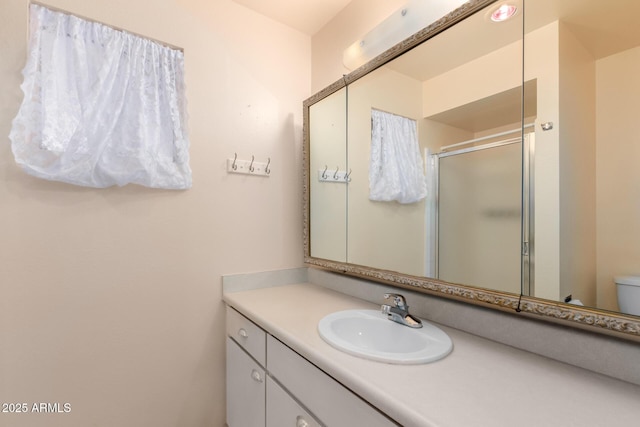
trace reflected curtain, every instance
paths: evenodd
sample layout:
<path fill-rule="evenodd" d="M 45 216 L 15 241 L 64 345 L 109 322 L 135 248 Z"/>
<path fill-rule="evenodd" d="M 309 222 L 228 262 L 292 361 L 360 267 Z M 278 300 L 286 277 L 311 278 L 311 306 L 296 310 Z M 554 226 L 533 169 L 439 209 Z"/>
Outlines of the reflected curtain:
<path fill-rule="evenodd" d="M 91 187 L 105 187 L 133 183 L 155 188 L 182 189 L 191 187 L 191 173 L 189 162 L 183 53 L 150 40 L 94 22 L 32 4 L 30 8 L 30 43 L 27 63 L 23 71 L 24 79 L 22 86 L 24 100 L 14 121 L 10 135 L 15 160 L 27 173 L 40 178 Z"/>
<path fill-rule="evenodd" d="M 372 125 L 369 175 L 370 194 L 369 199 L 375 201 L 396 201 L 400 203 L 412 203 L 422 200 L 426 195 L 426 186 L 422 159 L 418 142 L 416 121 L 408 118 L 378 110 L 371 109 Z"/>

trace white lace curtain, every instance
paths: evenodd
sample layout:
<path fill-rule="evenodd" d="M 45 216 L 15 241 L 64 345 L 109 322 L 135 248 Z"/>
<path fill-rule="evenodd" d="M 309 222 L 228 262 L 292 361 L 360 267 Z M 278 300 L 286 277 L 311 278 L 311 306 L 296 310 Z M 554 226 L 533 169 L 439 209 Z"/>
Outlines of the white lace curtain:
<path fill-rule="evenodd" d="M 378 110 L 372 108 L 372 127 L 369 178 L 370 192 L 369 199 L 375 201 L 396 201 L 400 203 L 412 203 L 422 200 L 427 193 L 424 171 L 424 166 L 420 151 L 417 134 L 417 125 L 415 120 Z"/>
<path fill-rule="evenodd" d="M 30 8 L 30 37 L 29 56 L 23 72 L 24 81 L 21 87 L 24 93 L 24 100 L 14 121 L 10 135 L 15 160 L 29 174 L 45 179 L 98 188 L 133 183 L 155 188 L 184 189 L 192 187 L 189 163 L 183 53 L 150 40 L 94 22 L 32 4 Z"/>

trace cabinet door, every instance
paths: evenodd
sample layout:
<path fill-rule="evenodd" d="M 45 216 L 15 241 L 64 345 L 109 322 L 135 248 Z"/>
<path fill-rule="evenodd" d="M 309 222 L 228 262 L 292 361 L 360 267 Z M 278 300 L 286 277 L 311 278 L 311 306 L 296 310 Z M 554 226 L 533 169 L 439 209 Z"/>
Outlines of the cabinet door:
<path fill-rule="evenodd" d="M 267 388 L 266 427 L 322 427 L 319 423 L 279 385 L 271 377 L 267 377 Z"/>
<path fill-rule="evenodd" d="M 227 336 L 226 343 L 226 359 L 227 363 L 226 376 L 227 404 L 227 426 L 232 427 L 265 427 L 265 396 L 266 390 L 264 369 L 233 341 Z"/>

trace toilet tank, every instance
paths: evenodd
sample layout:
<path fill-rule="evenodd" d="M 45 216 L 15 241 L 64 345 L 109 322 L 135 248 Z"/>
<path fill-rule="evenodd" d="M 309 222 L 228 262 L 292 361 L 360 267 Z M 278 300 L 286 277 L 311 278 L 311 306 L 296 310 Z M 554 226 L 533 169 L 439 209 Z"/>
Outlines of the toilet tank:
<path fill-rule="evenodd" d="M 621 276 L 614 279 L 617 286 L 617 292 L 619 308 L 622 313 L 640 316 L 640 276 Z"/>

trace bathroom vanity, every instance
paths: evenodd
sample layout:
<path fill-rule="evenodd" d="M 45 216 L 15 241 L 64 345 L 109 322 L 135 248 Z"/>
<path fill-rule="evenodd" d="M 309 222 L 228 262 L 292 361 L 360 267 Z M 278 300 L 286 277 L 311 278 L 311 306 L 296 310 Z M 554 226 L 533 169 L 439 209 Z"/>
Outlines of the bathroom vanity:
<path fill-rule="evenodd" d="M 227 371 L 228 425 L 232 427 L 260 425 L 275 426 L 347 426 L 356 425 L 379 426 L 511 426 L 515 423 L 524 426 L 565 426 L 569 425 L 612 426 L 633 426 L 640 417 L 640 387 L 543 357 L 442 325 L 437 325 L 452 338 L 454 349 L 446 358 L 431 363 L 416 365 L 395 365 L 364 359 L 339 351 L 325 342 L 318 333 L 318 322 L 329 313 L 351 309 L 378 309 L 379 305 L 310 283 L 300 283 L 252 288 L 250 279 L 241 287 L 225 287 L 224 300 L 227 305 Z"/>
<path fill-rule="evenodd" d="M 239 426 L 248 427 L 257 426 L 278 427 L 284 426 L 313 427 L 324 425 L 364 425 L 374 427 L 388 427 L 397 425 L 350 391 L 276 338 L 230 307 L 227 307 L 227 422 L 230 427 Z M 321 424 L 316 417 L 323 419 Z"/>

